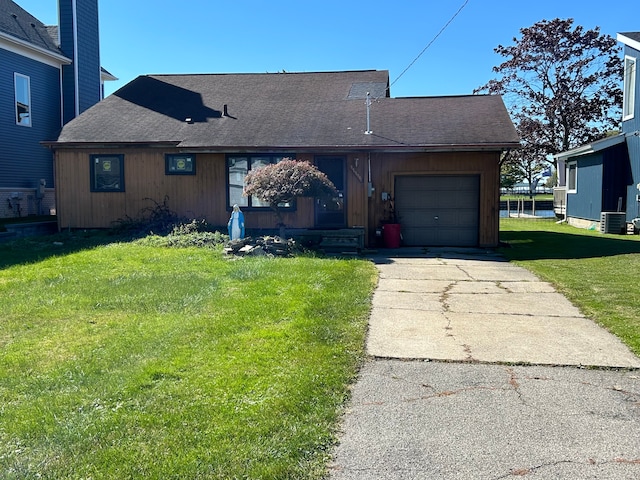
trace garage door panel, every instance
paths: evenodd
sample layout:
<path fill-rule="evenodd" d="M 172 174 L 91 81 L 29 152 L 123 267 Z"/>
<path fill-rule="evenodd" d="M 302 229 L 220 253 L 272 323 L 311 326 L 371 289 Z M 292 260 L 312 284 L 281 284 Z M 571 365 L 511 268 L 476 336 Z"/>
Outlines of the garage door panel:
<path fill-rule="evenodd" d="M 396 209 L 400 219 L 404 244 L 418 246 L 424 245 L 443 246 L 474 246 L 478 244 L 479 222 L 479 175 L 457 176 L 437 176 L 397 176 L 395 185 Z"/>
<path fill-rule="evenodd" d="M 427 209 L 419 210 L 414 209 L 410 210 L 403 210 L 403 214 L 400 217 L 400 222 L 403 227 L 414 228 L 429 226 L 457 226 L 459 225 L 471 227 L 478 227 L 478 221 L 477 210 L 464 209 L 458 210 L 449 209 L 445 210 L 432 209 L 426 210 Z"/>

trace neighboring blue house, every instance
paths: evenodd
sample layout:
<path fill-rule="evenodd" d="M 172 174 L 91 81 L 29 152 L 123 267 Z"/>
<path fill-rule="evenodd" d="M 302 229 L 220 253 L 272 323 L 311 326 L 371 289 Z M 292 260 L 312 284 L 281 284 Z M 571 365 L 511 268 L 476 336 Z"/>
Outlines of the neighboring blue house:
<path fill-rule="evenodd" d="M 32 214 L 50 213 L 55 207 L 53 156 L 51 150 L 42 146 L 40 142 L 56 139 L 63 125 L 103 98 L 103 81 L 116 79 L 100 67 L 98 19 L 98 0 L 58 0 L 60 26 L 46 26 L 11 0 L 0 0 L 0 91 L 4 93 L 0 97 L 0 218 L 24 216 Z"/>
<path fill-rule="evenodd" d="M 569 224 L 581 227 L 597 226 L 600 230 L 609 233 L 617 233 L 624 230 L 626 225 L 640 216 L 640 80 L 637 75 L 637 66 L 640 62 L 640 32 L 619 33 L 617 38 L 624 46 L 624 71 L 622 132 L 618 135 L 601 140 L 555 155 L 560 171 L 563 167 L 565 175 L 560 176 L 560 188 L 556 189 L 555 202 L 556 211 L 566 206 L 566 218 Z M 640 227 L 639 219 L 633 223 Z"/>

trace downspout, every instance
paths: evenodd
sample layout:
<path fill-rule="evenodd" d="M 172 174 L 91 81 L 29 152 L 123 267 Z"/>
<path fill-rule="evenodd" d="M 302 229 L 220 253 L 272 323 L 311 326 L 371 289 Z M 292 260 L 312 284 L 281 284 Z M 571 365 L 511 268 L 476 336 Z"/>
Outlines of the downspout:
<path fill-rule="evenodd" d="M 64 125 L 64 94 L 63 71 L 63 67 L 61 64 L 59 71 L 59 75 L 60 107 L 60 127 L 62 128 Z"/>
<path fill-rule="evenodd" d="M 367 185 L 367 189 L 364 204 L 367 210 L 364 217 L 365 223 L 365 246 L 369 248 L 369 232 L 370 224 L 369 217 L 370 201 L 373 196 L 374 188 L 372 184 L 371 163 L 371 154 L 372 153 L 368 152 L 367 163 L 368 172 Z"/>

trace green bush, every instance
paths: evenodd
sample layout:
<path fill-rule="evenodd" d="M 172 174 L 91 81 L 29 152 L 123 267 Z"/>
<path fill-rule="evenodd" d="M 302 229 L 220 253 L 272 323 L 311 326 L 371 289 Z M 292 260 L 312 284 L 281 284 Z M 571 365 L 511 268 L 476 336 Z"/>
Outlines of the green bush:
<path fill-rule="evenodd" d="M 191 247 L 212 248 L 226 243 L 229 239 L 228 235 L 215 231 L 211 231 L 209 226 L 205 220 L 194 220 L 187 223 L 182 223 L 175 226 L 169 234 L 163 235 L 151 234 L 137 241 L 140 244 L 149 246 L 164 247 L 184 248 Z"/>

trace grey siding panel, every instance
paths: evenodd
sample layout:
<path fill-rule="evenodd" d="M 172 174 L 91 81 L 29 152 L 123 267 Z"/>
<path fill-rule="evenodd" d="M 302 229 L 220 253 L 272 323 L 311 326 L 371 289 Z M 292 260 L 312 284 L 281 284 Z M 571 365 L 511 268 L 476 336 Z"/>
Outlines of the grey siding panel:
<path fill-rule="evenodd" d="M 395 192 L 396 202 L 395 206 L 399 215 L 404 244 L 411 246 L 477 246 L 479 235 L 479 175 L 442 176 L 396 176 Z"/>
<path fill-rule="evenodd" d="M 598 152 L 597 154 L 587 155 L 578 159 L 577 178 L 577 186 L 576 193 L 567 193 L 567 216 L 599 221 L 602 208 L 602 177 L 603 173 L 602 160 L 602 155 Z"/>
<path fill-rule="evenodd" d="M 4 50 L 0 49 L 0 91 L 7 93 L 0 96 L 0 187 L 11 188 L 35 188 L 39 179 L 44 177 L 48 187 L 53 186 L 53 158 L 50 150 L 40 145 L 40 141 L 56 139 L 61 127 L 60 88 L 60 74 L 58 69 Z M 14 97 L 14 71 L 30 77 L 32 123 L 31 127 L 20 126 L 15 124 Z"/>

